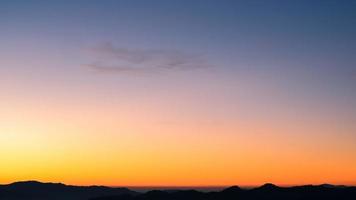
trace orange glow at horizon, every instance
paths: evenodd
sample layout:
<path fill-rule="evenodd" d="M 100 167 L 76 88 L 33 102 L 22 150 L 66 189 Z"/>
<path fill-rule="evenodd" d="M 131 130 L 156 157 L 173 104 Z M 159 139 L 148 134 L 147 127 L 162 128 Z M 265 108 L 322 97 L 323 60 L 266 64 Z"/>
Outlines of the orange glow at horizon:
<path fill-rule="evenodd" d="M 0 184 L 31 180 L 78 185 L 137 186 L 253 186 L 269 183 L 280 185 L 331 184 L 356 185 L 356 1 L 277 1 L 123 1 L 17 1 L 1 0 L 0 8 Z"/>
<path fill-rule="evenodd" d="M 284 119 L 276 119 L 264 121 L 237 119 L 226 119 L 220 122 L 198 121 L 174 118 L 181 123 L 161 121 L 158 115 L 165 115 L 166 109 L 148 113 L 151 107 L 141 107 L 142 111 L 123 108 L 113 109 L 104 106 L 99 109 L 83 112 L 84 108 L 75 110 L 69 105 L 62 107 L 55 105 L 43 105 L 42 108 L 30 105 L 25 109 L 19 105 L 12 108 L 4 108 L 1 114 L 0 139 L 1 174 L 0 183 L 6 183 L 22 180 L 35 180 L 64 183 L 77 185 L 146 186 L 182 186 L 241 185 L 258 185 L 269 181 L 281 185 L 330 183 L 341 184 L 352 184 L 356 177 L 356 159 L 351 159 L 355 150 L 349 135 L 340 133 L 338 138 L 328 133 L 343 130 L 339 127 L 324 129 L 314 124 L 288 122 Z M 303 135 L 298 132 L 317 131 L 315 135 Z M 162 107 L 169 108 L 163 103 Z M 322 136 L 323 140 L 318 141 Z M 180 111 L 170 111 L 175 113 Z"/>

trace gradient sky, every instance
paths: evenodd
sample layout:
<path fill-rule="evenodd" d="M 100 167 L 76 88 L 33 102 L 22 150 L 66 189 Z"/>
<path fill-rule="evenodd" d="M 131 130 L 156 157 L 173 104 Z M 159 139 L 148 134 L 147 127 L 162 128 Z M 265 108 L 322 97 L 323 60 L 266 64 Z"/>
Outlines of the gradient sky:
<path fill-rule="evenodd" d="M 31 179 L 83 185 L 97 184 L 112 185 L 256 185 L 268 182 L 284 185 L 329 183 L 340 184 L 356 184 L 356 1 L 328 0 L 301 1 L 211 0 L 177 1 L 172 0 L 64 1 L 34 1 L 0 0 L 0 183 Z"/>

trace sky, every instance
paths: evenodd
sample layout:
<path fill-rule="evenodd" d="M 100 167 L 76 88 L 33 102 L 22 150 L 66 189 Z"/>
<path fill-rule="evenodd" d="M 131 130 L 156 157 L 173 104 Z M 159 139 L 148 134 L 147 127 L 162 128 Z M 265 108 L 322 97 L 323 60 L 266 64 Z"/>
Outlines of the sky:
<path fill-rule="evenodd" d="M 238 0 L 198 0 L 190 1 L 166 0 L 68 1 L 0 0 L 0 184 L 23 180 L 35 180 L 80 185 L 182 186 L 257 185 L 269 182 L 281 185 L 318 184 L 324 183 L 356 185 L 356 2 L 343 0 L 286 1 Z"/>

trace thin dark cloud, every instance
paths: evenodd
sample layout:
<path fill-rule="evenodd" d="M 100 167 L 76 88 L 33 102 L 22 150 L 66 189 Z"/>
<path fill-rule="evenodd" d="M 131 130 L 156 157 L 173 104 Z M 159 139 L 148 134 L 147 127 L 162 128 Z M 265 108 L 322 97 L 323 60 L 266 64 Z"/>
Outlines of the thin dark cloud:
<path fill-rule="evenodd" d="M 133 73 L 152 72 L 168 70 L 187 70 L 211 67 L 203 58 L 203 56 L 190 54 L 184 52 L 173 50 L 132 49 L 116 47 L 110 43 L 106 43 L 96 47 L 90 48 L 89 51 L 93 56 L 93 61 L 85 66 L 98 72 L 109 73 Z"/>
<path fill-rule="evenodd" d="M 86 64 L 85 66 L 94 71 L 99 72 L 105 72 L 103 73 L 110 72 L 120 72 L 124 73 L 129 72 L 143 72 L 147 71 L 143 68 L 137 68 L 121 66 L 113 66 L 102 64 L 98 62 L 95 62 L 91 64 Z"/>

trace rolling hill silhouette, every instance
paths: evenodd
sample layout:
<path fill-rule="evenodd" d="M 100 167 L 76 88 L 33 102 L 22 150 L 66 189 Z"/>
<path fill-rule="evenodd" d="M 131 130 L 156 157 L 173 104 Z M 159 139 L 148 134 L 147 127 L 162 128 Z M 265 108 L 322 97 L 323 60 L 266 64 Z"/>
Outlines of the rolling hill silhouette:
<path fill-rule="evenodd" d="M 166 190 L 154 190 L 143 193 L 134 192 L 126 188 L 115 188 L 100 186 L 72 186 L 59 183 L 43 183 L 35 181 L 29 181 L 25 182 L 18 182 L 6 185 L 0 185 L 0 200 L 283 200 L 317 200 L 321 199 L 330 200 L 335 199 L 352 200 L 356 199 L 356 187 L 337 186 L 326 184 L 314 186 L 310 185 L 290 187 L 279 187 L 269 183 L 253 189 L 242 189 L 237 186 L 230 187 L 218 192 L 202 192 L 194 190 L 176 190 L 172 191 Z"/>
<path fill-rule="evenodd" d="M 136 195 L 137 193 L 126 188 L 113 188 L 101 186 L 74 186 L 66 185 L 59 183 L 43 183 L 35 181 L 26 181 L 24 182 L 16 182 L 11 184 L 5 185 L 0 185 L 0 200 L 86 200 L 90 198 L 103 196 L 128 194 L 129 195 Z"/>
<path fill-rule="evenodd" d="M 328 185 L 310 186 L 283 187 L 279 187 L 269 183 L 257 188 L 249 189 L 242 189 L 236 185 L 225 189 L 219 192 L 205 192 L 207 193 L 192 190 L 168 192 L 166 191 L 152 191 L 137 195 L 123 195 L 94 198 L 90 200 L 320 200 L 318 199 L 329 200 L 339 199 L 348 200 L 356 200 L 356 187 L 343 187 Z"/>

